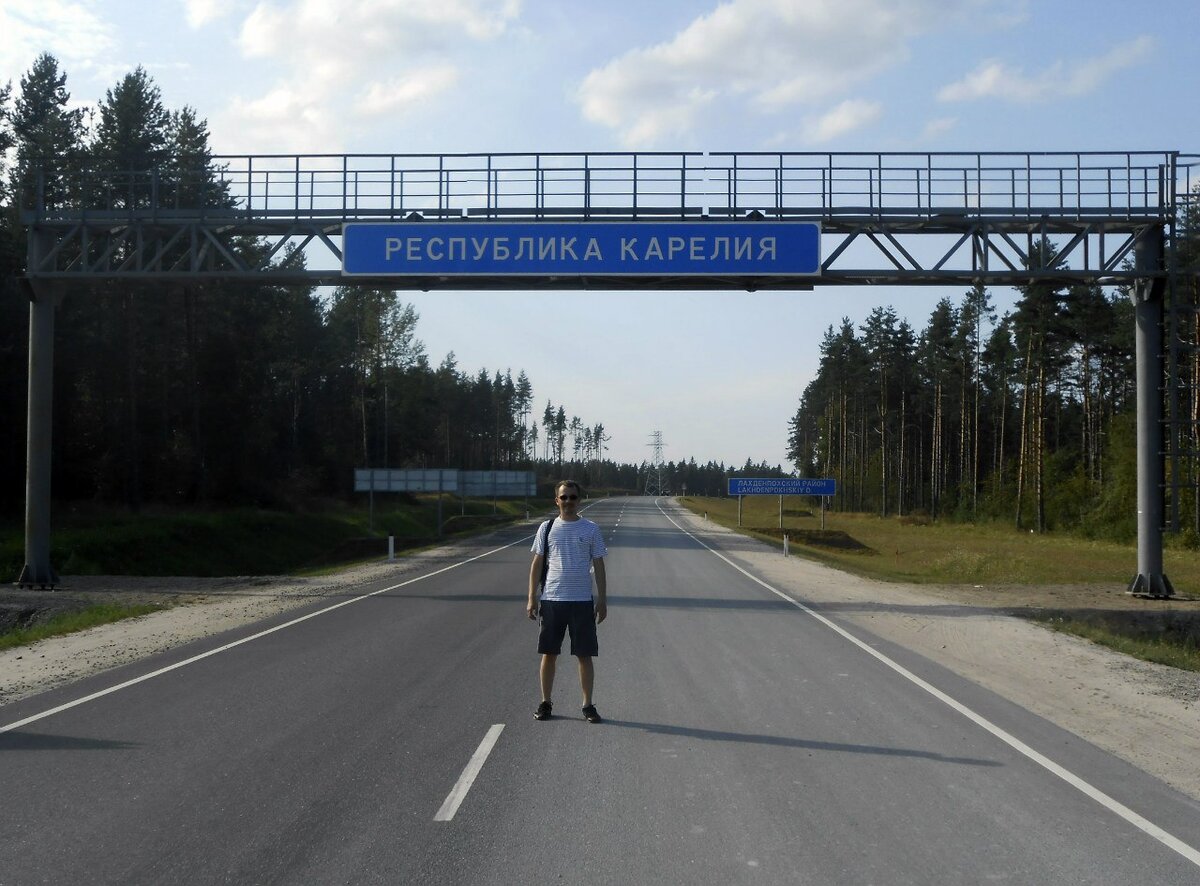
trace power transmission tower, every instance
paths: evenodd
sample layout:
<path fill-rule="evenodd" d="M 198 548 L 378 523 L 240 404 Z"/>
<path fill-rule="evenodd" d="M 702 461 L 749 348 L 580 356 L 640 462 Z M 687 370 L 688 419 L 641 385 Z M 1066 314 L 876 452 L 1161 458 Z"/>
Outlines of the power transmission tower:
<path fill-rule="evenodd" d="M 646 482 L 646 494 L 654 496 L 663 495 L 666 491 L 665 466 L 663 454 L 664 445 L 661 431 L 655 431 L 651 436 L 651 441 L 648 445 L 653 448 L 653 454 L 649 467 Z"/>

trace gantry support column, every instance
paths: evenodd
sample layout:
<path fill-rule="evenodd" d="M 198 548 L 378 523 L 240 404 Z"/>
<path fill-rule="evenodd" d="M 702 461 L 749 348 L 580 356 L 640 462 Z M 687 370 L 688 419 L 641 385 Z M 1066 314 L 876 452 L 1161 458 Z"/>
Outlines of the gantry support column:
<path fill-rule="evenodd" d="M 27 420 L 27 466 L 25 541 L 25 562 L 18 581 L 19 586 L 53 588 L 60 580 L 50 564 L 50 539 L 51 455 L 55 310 L 62 298 L 63 285 L 26 281 L 30 301 L 29 352 Z"/>
<path fill-rule="evenodd" d="M 1173 596 L 1174 590 L 1163 569 L 1164 472 L 1163 425 L 1163 341 L 1164 297 L 1166 288 L 1164 256 L 1165 233 L 1161 225 L 1143 231 L 1135 243 L 1135 269 L 1147 273 L 1133 286 L 1132 295 L 1135 311 L 1136 341 L 1137 506 L 1138 514 L 1137 574 L 1131 582 L 1128 593 L 1135 595 L 1162 598 Z"/>

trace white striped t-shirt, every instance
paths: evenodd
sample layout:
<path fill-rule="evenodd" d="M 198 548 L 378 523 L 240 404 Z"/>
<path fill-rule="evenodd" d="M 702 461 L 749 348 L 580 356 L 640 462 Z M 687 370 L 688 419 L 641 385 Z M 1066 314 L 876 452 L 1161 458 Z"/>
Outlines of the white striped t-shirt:
<path fill-rule="evenodd" d="M 591 569 L 593 560 L 606 556 L 607 552 L 600 528 L 593 522 L 584 518 L 568 522 L 559 518 L 554 520 L 549 537 L 549 569 L 541 599 L 553 601 L 592 601 L 592 584 Z M 544 554 L 543 539 L 546 525 L 544 521 L 535 536 L 532 551 L 535 555 Z"/>

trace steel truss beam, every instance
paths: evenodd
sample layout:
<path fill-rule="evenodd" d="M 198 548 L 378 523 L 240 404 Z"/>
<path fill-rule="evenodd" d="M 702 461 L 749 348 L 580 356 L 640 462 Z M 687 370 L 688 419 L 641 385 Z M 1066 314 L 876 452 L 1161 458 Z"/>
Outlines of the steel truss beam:
<path fill-rule="evenodd" d="M 1051 278 L 1067 283 L 1116 284 L 1140 277 L 1130 264 L 1134 243 L 1147 230 L 1163 222 L 1103 219 L 1068 223 L 1045 220 L 1017 223 L 963 216 L 932 222 L 922 217 L 814 219 L 787 215 L 788 220 L 821 221 L 824 258 L 819 283 L 835 285 L 971 285 L 975 283 L 1014 285 Z M 28 276 L 33 279 L 90 281 L 102 278 L 170 282 L 235 279 L 299 285 L 335 285 L 341 283 L 341 224 L 318 219 L 277 221 L 192 220 L 169 223 L 159 220 L 105 221 L 92 219 L 35 224 L 45 251 L 30 251 Z M 604 287 L 605 278 L 411 277 L 361 281 L 391 288 L 487 288 Z M 721 277 L 711 279 L 655 277 L 608 280 L 612 288 L 812 288 L 813 278 Z M 304 253 L 304 268 L 284 260 L 291 249 Z M 1044 241 L 1051 247 L 1040 266 L 1037 245 Z M 255 240 L 255 249 L 244 248 L 248 238 Z"/>
<path fill-rule="evenodd" d="M 482 221 L 795 220 L 821 223 L 825 259 L 820 282 L 830 284 L 969 285 L 978 282 L 1009 285 L 1052 276 L 1065 282 L 1113 284 L 1136 278 L 1128 265 L 1134 242 L 1151 226 L 1173 227 L 1179 152 L 1133 152 L 790 153 L 650 152 L 646 153 L 226 156 L 197 169 L 166 168 L 117 172 L 110 169 L 42 170 L 22 192 L 22 221 L 39 234 L 40 252 L 30 254 L 29 277 L 49 279 L 117 278 L 174 281 L 233 278 L 314 285 L 341 283 L 340 224 L 351 221 Z M 694 278 L 611 282 L 618 287 L 712 288 L 746 284 L 746 288 L 810 288 L 814 281 L 747 278 L 698 281 Z M 538 287 L 533 279 L 386 278 L 362 283 L 413 288 L 489 288 Z M 1058 270 L 1029 266 L 1043 238 L 1049 241 Z M 562 277 L 554 286 L 596 286 L 596 281 Z M 303 271 L 281 259 L 294 250 L 303 252 Z M 72 194 L 56 204 L 44 195 Z"/>

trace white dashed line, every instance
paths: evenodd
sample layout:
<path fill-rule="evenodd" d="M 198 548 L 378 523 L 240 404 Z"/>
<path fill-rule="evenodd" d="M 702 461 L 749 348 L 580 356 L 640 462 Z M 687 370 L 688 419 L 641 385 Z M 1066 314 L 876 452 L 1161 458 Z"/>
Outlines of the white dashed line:
<path fill-rule="evenodd" d="M 491 726 L 444 802 L 434 817 L 434 821 L 449 821 L 453 819 L 459 807 L 472 786 L 504 728 L 504 723 Z"/>

